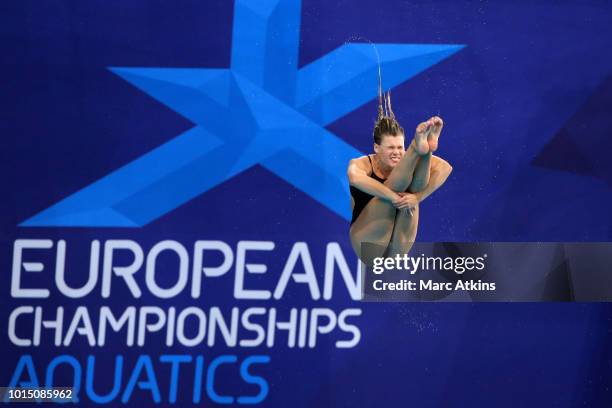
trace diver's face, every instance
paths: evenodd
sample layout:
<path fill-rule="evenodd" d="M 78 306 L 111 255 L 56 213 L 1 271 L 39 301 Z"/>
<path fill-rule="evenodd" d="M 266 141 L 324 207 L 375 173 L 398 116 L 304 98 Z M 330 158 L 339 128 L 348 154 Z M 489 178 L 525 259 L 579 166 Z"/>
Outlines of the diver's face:
<path fill-rule="evenodd" d="M 404 144 L 404 134 L 399 134 L 395 136 L 386 134 L 382 136 L 382 139 L 380 145 L 374 143 L 374 149 L 381 163 L 388 167 L 394 168 L 401 160 L 405 153 Z"/>

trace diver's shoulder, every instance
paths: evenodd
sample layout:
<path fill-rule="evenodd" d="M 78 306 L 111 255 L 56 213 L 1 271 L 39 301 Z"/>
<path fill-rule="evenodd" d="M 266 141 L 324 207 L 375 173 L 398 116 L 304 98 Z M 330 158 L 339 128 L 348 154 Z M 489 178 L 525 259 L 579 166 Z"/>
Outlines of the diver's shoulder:
<path fill-rule="evenodd" d="M 370 159 L 369 155 L 365 155 L 351 159 L 351 162 L 360 162 L 369 163 Z"/>
<path fill-rule="evenodd" d="M 355 165 L 361 169 L 367 171 L 371 169 L 369 155 L 365 155 L 350 160 L 349 165 Z"/>

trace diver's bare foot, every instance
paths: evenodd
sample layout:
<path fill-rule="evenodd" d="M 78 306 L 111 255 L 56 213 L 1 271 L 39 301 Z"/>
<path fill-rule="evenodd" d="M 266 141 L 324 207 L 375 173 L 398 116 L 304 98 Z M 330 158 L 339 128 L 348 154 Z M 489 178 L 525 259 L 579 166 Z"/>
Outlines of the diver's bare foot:
<path fill-rule="evenodd" d="M 428 137 L 434 125 L 431 119 L 421 123 L 417 126 L 413 140 L 414 148 L 419 155 L 424 155 L 429 152 L 430 148 L 428 141 Z"/>
<path fill-rule="evenodd" d="M 438 139 L 441 133 L 443 125 L 443 121 L 439 116 L 434 116 L 427 122 L 431 122 L 433 124 L 427 138 L 427 142 L 429 146 L 429 151 L 433 153 L 437 150 L 438 146 Z"/>

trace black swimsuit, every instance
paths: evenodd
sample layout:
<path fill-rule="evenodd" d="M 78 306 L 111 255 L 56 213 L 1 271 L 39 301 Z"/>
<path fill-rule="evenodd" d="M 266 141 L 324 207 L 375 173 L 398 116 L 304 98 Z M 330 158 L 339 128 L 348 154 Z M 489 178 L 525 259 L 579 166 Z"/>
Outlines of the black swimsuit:
<path fill-rule="evenodd" d="M 360 190 L 354 186 L 350 186 L 350 193 L 354 201 L 354 205 L 352 215 L 351 225 L 355 222 L 358 217 L 365 207 L 374 196 Z M 369 159 L 372 170 L 370 177 L 382 183 L 386 182 L 386 179 L 382 179 L 377 176 L 374 172 L 371 159 L 368 154 L 368 159 Z"/>

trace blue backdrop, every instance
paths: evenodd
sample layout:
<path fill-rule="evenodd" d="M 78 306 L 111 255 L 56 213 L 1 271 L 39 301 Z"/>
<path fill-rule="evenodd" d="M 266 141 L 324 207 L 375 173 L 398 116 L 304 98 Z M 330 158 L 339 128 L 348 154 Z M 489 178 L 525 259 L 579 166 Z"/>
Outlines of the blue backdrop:
<path fill-rule="evenodd" d="M 344 173 L 348 158 L 371 151 L 371 132 L 376 113 L 376 45 L 383 62 L 383 82 L 392 92 L 394 110 L 409 136 L 418 122 L 438 113 L 445 122 L 438 153 L 455 167 L 447 183 L 422 205 L 418 241 L 611 241 L 612 163 L 609 159 L 612 97 L 612 8 L 605 2 L 330 2 L 303 0 L 251 2 L 13 2 L 0 4 L 2 134 L 1 171 L 5 194 L 0 204 L 0 266 L 4 284 L 0 286 L 1 358 L 0 385 L 9 385 L 23 356 L 30 355 L 41 385 L 51 359 L 61 355 L 73 356 L 85 369 L 87 355 L 98 356 L 95 383 L 98 393 L 110 392 L 115 354 L 125 357 L 121 394 L 109 402 L 118 405 L 136 361 L 145 353 L 156 363 L 163 354 L 203 356 L 205 366 L 220 355 L 237 355 L 238 362 L 218 369 L 214 386 L 219 395 L 264 395 L 263 406 L 609 406 L 612 402 L 612 308 L 607 304 L 374 304 L 353 301 L 336 270 L 333 297 L 314 299 L 306 284 L 291 280 L 280 300 L 235 299 L 235 264 L 220 278 L 204 278 L 202 296 L 194 299 L 188 289 L 167 300 L 145 292 L 137 299 L 119 282 L 104 299 L 99 281 L 90 295 L 72 300 L 57 291 L 54 281 L 55 249 L 60 239 L 67 241 L 66 279 L 78 288 L 88 279 L 91 240 L 133 240 L 147 253 L 159 241 L 174 240 L 191 252 L 196 239 L 224 241 L 236 255 L 239 241 L 273 241 L 274 250 L 248 256 L 268 266 L 265 274 L 248 277 L 249 287 L 273 291 L 296 243 L 306 242 L 322 293 L 328 244 L 337 242 L 353 274 L 357 261 L 348 243 L 348 192 Z M 361 309 L 361 315 L 351 318 L 361 335 L 354 348 L 337 348 L 336 341 L 352 338 L 344 330 L 318 334 L 316 347 L 288 348 L 286 334 L 277 335 L 274 347 L 230 347 L 222 342 L 194 347 L 163 345 L 164 334 L 152 333 L 143 347 L 126 347 L 120 336 L 109 338 L 104 346 L 92 346 L 79 334 L 70 345 L 57 347 L 46 328 L 40 346 L 17 346 L 8 337 L 10 313 L 23 305 L 44 306 L 44 314 L 62 305 L 69 320 L 79 305 L 88 306 L 93 319 L 104 304 L 119 313 L 130 306 L 219 308 L 229 316 L 232 306 L 274 308 L 287 321 L 290 308 Z M 49 239 L 53 250 L 30 250 L 23 258 L 44 263 L 45 269 L 36 275 L 21 271 L 22 287 L 49 288 L 49 299 L 22 299 L 11 296 L 16 239 Z M 251 373 L 265 379 L 265 387 L 238 374 L 240 362 L 252 355 L 269 356 L 270 362 L 252 366 Z M 165 288 L 177 280 L 177 259 L 171 255 L 160 260 L 157 277 Z M 177 399 L 182 406 L 192 402 L 193 375 L 185 368 Z M 171 369 L 155 363 L 162 404 L 167 404 Z M 55 374 L 56 386 L 72 382 L 72 365 L 64 363 Z M 129 398 L 130 403 L 150 403 L 153 392 L 137 388 Z M 18 319 L 18 334 L 31 337 L 32 318 Z M 83 406 L 94 405 L 85 392 L 85 373 L 79 397 Z M 224 402 L 202 390 L 204 406 Z M 302 256 L 295 273 L 308 273 L 308 261 Z M 135 279 L 144 287 L 144 266 Z M 127 254 L 115 264 L 131 264 Z"/>

